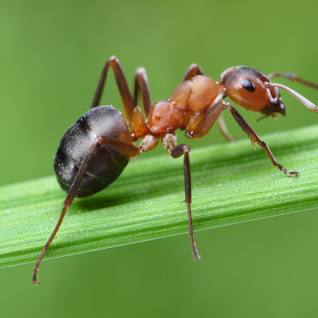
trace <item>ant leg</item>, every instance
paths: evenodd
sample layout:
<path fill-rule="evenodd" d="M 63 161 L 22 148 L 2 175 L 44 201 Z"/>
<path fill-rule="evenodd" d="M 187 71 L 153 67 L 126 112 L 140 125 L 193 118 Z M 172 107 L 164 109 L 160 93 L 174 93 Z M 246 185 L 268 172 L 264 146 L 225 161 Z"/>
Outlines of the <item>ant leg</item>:
<path fill-rule="evenodd" d="M 32 280 L 32 285 L 38 285 L 37 275 L 39 270 L 40 265 L 44 256 L 48 250 L 51 244 L 55 237 L 58 232 L 63 220 L 68 209 L 71 206 L 79 188 L 83 177 L 90 161 L 93 157 L 95 153 L 99 146 L 104 144 L 108 144 L 116 149 L 120 151 L 128 156 L 134 156 L 139 153 L 139 149 L 132 145 L 126 144 L 120 141 L 113 140 L 107 139 L 103 137 L 98 137 L 94 143 L 91 146 L 85 158 L 82 162 L 78 171 L 74 178 L 70 187 L 62 208 L 58 221 L 52 233 L 42 249 L 38 257 L 33 271 Z"/>
<path fill-rule="evenodd" d="M 191 204 L 192 200 L 191 189 L 191 178 L 190 163 L 189 154 L 190 150 L 189 146 L 184 144 L 176 145 L 176 136 L 172 134 L 166 134 L 163 138 L 163 143 L 166 148 L 171 156 L 171 157 L 176 158 L 183 156 L 184 160 L 183 162 L 184 178 L 185 201 L 187 206 L 188 218 L 188 230 L 192 249 L 192 253 L 194 260 L 200 260 L 200 256 L 195 239 L 193 231 L 192 213 Z"/>
<path fill-rule="evenodd" d="M 52 233 L 42 249 L 39 255 L 33 271 L 32 282 L 33 286 L 38 284 L 37 278 L 37 274 L 39 270 L 40 265 L 43 258 L 49 248 L 59 229 L 61 225 L 65 215 L 68 209 L 71 205 L 78 189 L 87 167 L 97 148 L 98 143 L 94 143 L 91 147 L 86 157 L 83 161 L 71 185 L 66 198 L 64 202 L 63 207 L 61 212 L 57 223 Z"/>
<path fill-rule="evenodd" d="M 289 171 L 285 168 L 279 163 L 277 161 L 272 153 L 270 149 L 267 145 L 258 135 L 247 123 L 236 109 L 228 103 L 224 103 L 228 106 L 233 117 L 246 134 L 247 134 L 252 142 L 252 143 L 256 143 L 263 148 L 266 154 L 269 158 L 274 166 L 276 167 L 286 175 L 290 177 L 294 177 L 299 175 L 299 172 L 295 171 Z"/>
<path fill-rule="evenodd" d="M 144 109 L 146 116 L 148 116 L 150 109 L 152 105 L 150 96 L 150 92 L 148 79 L 147 74 L 144 68 L 138 68 L 135 74 L 134 89 L 134 104 L 137 105 L 138 103 L 138 97 L 139 93 L 141 93 Z"/>
<path fill-rule="evenodd" d="M 285 78 L 292 81 L 298 82 L 306 86 L 308 86 L 315 89 L 318 89 L 318 84 L 304 79 L 293 73 L 275 72 L 268 75 L 268 78 L 271 79 L 275 77 L 278 77 Z"/>
<path fill-rule="evenodd" d="M 133 98 L 129 90 L 127 82 L 122 70 L 118 59 L 113 56 L 108 59 L 105 64 L 100 76 L 96 90 L 91 106 L 93 108 L 99 105 L 101 99 L 105 84 L 109 68 L 111 68 L 114 74 L 124 106 L 125 117 L 129 124 L 133 120 L 133 112 L 136 106 L 134 102 Z"/>
<path fill-rule="evenodd" d="M 97 143 L 100 145 L 108 145 L 115 149 L 116 150 L 129 157 L 134 157 L 140 154 L 139 148 L 136 147 L 132 144 L 126 143 L 118 140 L 112 139 L 102 136 L 101 136 L 97 138 Z"/>
<path fill-rule="evenodd" d="M 198 138 L 203 136 L 208 133 L 214 124 L 222 113 L 227 107 L 222 101 L 223 95 L 221 93 L 211 105 L 206 112 L 196 113 L 190 117 L 190 119 L 185 129 L 186 131 L 185 133 L 188 138 Z"/>
<path fill-rule="evenodd" d="M 154 136 L 150 134 L 147 134 L 143 139 L 140 144 L 139 146 L 139 150 L 140 154 L 144 152 L 147 152 L 153 149 L 157 146 L 159 142 L 159 138 Z"/>
<path fill-rule="evenodd" d="M 229 142 L 233 142 L 235 139 L 230 133 L 226 125 L 223 115 L 222 114 L 218 117 L 217 121 L 221 133 L 225 140 Z M 184 77 L 183 81 L 191 80 L 194 76 L 200 75 L 204 75 L 203 71 L 202 70 L 199 65 L 195 64 L 192 64 L 188 69 Z"/>
<path fill-rule="evenodd" d="M 235 141 L 235 139 L 230 133 L 227 127 L 224 119 L 223 114 L 220 114 L 217 121 L 218 122 L 220 131 L 222 135 L 225 139 L 226 141 L 231 142 Z"/>
<path fill-rule="evenodd" d="M 191 64 L 186 73 L 183 79 L 183 81 L 186 81 L 191 79 L 195 76 L 199 75 L 203 75 L 203 72 L 201 68 L 196 64 Z"/>
<path fill-rule="evenodd" d="M 183 170 L 184 168 L 184 175 L 185 197 L 185 201 L 187 206 L 188 218 L 188 228 L 190 239 L 192 250 L 193 258 L 196 260 L 200 260 L 200 256 L 195 239 L 193 231 L 192 212 L 191 205 L 192 199 L 191 192 L 191 178 L 190 163 L 189 154 L 190 150 L 188 146 L 184 144 L 176 146 L 170 150 L 170 155 L 174 158 L 178 158 L 183 155 L 184 157 Z"/>

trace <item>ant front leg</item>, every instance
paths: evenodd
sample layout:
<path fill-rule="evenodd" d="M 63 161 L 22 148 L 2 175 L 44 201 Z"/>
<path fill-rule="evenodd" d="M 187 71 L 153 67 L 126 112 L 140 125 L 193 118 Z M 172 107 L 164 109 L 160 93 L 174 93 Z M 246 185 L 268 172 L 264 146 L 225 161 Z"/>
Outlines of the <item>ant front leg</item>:
<path fill-rule="evenodd" d="M 230 142 L 234 142 L 235 140 L 235 139 L 230 133 L 227 127 L 222 113 L 219 116 L 217 121 L 218 123 L 221 134 L 222 134 L 226 141 Z"/>
<path fill-rule="evenodd" d="M 256 143 L 263 148 L 266 154 L 271 161 L 274 166 L 276 167 L 286 175 L 290 177 L 294 177 L 299 175 L 299 172 L 295 171 L 290 171 L 288 170 L 279 163 L 276 159 L 268 146 L 248 124 L 240 114 L 233 106 L 228 103 L 223 103 L 228 106 L 232 115 L 235 120 L 246 134 L 249 136 L 250 140 L 254 143 Z"/>
<path fill-rule="evenodd" d="M 197 138 L 202 137 L 208 133 L 214 124 L 218 119 L 222 113 L 226 108 L 226 104 L 225 106 L 222 99 L 224 94 L 220 94 L 216 99 L 205 112 L 199 113 L 194 114 L 190 119 L 185 129 L 186 131 L 185 133 L 188 138 Z"/>
<path fill-rule="evenodd" d="M 189 146 L 184 144 L 178 145 L 176 143 L 176 136 L 173 134 L 166 134 L 163 138 L 163 143 L 165 147 L 168 151 L 172 158 L 178 158 L 183 156 L 184 160 L 183 162 L 184 178 L 185 201 L 187 206 L 188 218 L 188 229 L 192 250 L 194 260 L 200 260 L 200 256 L 195 239 L 193 230 L 192 213 L 191 205 L 192 199 L 191 180 L 190 161 L 189 154 L 190 150 Z"/>
<path fill-rule="evenodd" d="M 217 122 L 219 126 L 220 131 L 222 135 L 225 139 L 226 141 L 231 142 L 235 141 L 235 139 L 230 133 L 227 127 L 224 119 L 223 114 L 220 114 L 217 120 Z M 183 81 L 191 80 L 194 76 L 200 75 L 204 75 L 203 71 L 202 70 L 199 65 L 195 64 L 191 64 L 186 73 L 184 77 Z"/>
<path fill-rule="evenodd" d="M 133 98 L 129 90 L 127 82 L 122 70 L 118 59 L 113 56 L 107 60 L 101 73 L 93 100 L 91 106 L 93 108 L 99 105 L 105 85 L 108 72 L 110 68 L 113 70 L 117 84 L 124 106 L 125 117 L 128 124 L 130 127 L 130 124 L 133 120 L 133 113 L 136 106 Z"/>

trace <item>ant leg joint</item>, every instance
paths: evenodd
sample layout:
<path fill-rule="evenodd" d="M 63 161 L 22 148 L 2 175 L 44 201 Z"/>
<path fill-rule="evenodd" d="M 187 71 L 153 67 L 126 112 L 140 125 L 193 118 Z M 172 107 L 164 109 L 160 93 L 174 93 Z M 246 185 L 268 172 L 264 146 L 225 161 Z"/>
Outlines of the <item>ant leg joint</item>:
<path fill-rule="evenodd" d="M 139 151 L 140 155 L 141 153 L 149 151 L 156 147 L 159 141 L 160 140 L 152 135 L 148 134 L 143 139 L 139 147 Z"/>
<path fill-rule="evenodd" d="M 301 174 L 297 171 L 290 171 L 285 168 L 281 165 L 277 163 L 276 165 L 280 171 L 282 171 L 286 176 L 291 177 L 297 177 Z"/>
<path fill-rule="evenodd" d="M 142 75 L 146 75 L 146 72 L 144 67 L 138 67 L 136 71 L 136 76 L 137 74 L 140 75 L 138 74 Z"/>
<path fill-rule="evenodd" d="M 116 62 L 119 63 L 119 58 L 118 60 L 117 56 L 114 55 L 112 56 L 107 60 L 111 63 L 112 63 Z"/>
<path fill-rule="evenodd" d="M 165 134 L 162 140 L 162 142 L 165 148 L 168 150 L 169 154 L 171 154 L 172 150 L 176 147 L 177 143 L 177 139 L 176 135 L 170 133 L 166 133 L 168 134 Z"/>
<path fill-rule="evenodd" d="M 184 144 L 181 144 L 171 149 L 170 153 L 173 158 L 177 158 L 182 157 L 180 156 L 187 154 L 187 156 L 190 152 L 190 149 L 188 145 Z"/>

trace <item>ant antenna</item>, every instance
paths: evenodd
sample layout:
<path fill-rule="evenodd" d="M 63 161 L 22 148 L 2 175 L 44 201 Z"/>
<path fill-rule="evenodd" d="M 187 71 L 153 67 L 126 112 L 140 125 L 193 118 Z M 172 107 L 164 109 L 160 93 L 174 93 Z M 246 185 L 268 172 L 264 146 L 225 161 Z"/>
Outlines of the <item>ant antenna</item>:
<path fill-rule="evenodd" d="M 296 91 L 285 85 L 278 83 L 272 83 L 271 85 L 274 87 L 280 88 L 284 90 L 294 97 L 299 101 L 306 107 L 312 111 L 317 112 L 318 112 L 318 106 L 316 105 L 312 102 Z"/>
<path fill-rule="evenodd" d="M 275 72 L 276 73 L 272 73 L 267 76 L 270 80 L 271 79 L 274 77 L 279 77 L 288 79 L 288 80 L 297 82 L 309 87 L 316 89 L 318 89 L 318 84 L 304 79 L 300 77 L 293 73 L 289 73 Z"/>

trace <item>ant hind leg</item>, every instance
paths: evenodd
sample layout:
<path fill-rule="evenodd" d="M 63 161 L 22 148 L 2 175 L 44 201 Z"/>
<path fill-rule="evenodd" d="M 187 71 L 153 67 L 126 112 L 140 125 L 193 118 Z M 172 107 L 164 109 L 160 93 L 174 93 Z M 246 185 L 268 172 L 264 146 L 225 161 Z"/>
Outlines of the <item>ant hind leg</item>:
<path fill-rule="evenodd" d="M 86 156 L 82 162 L 77 173 L 74 178 L 68 192 L 61 211 L 59 218 L 55 227 L 52 233 L 47 241 L 43 247 L 38 257 L 33 271 L 32 280 L 32 285 L 38 285 L 37 275 L 43 258 L 51 245 L 51 244 L 59 230 L 63 220 L 69 207 L 71 207 L 73 201 L 75 196 L 76 196 L 82 180 L 90 161 L 94 156 L 97 150 L 100 145 L 107 144 L 123 153 L 124 154 L 130 157 L 135 156 L 139 154 L 139 149 L 130 144 L 115 140 L 111 140 L 107 138 L 103 137 L 98 137 L 95 141 L 91 146 Z"/>
<path fill-rule="evenodd" d="M 43 258 L 48 250 L 51 244 L 59 230 L 60 227 L 68 209 L 72 204 L 73 200 L 76 195 L 85 172 L 90 160 L 94 155 L 96 151 L 98 143 L 94 143 L 91 147 L 86 157 L 82 162 L 78 171 L 74 178 L 70 187 L 62 208 L 58 221 L 52 233 L 47 241 L 43 247 L 38 257 L 33 271 L 32 280 L 32 285 L 39 285 L 37 278 L 38 271 Z"/>
<path fill-rule="evenodd" d="M 136 106 L 138 103 L 138 96 L 140 92 L 143 103 L 144 109 L 146 116 L 148 116 L 150 109 L 152 105 L 150 96 L 150 92 L 148 79 L 147 74 L 144 68 L 138 68 L 135 74 L 134 89 L 134 102 Z"/>
<path fill-rule="evenodd" d="M 133 117 L 133 113 L 136 106 L 133 99 L 128 87 L 127 81 L 120 65 L 119 61 L 116 57 L 112 56 L 106 62 L 104 66 L 100 75 L 96 90 L 92 101 L 91 108 L 93 108 L 99 105 L 105 85 L 107 76 L 109 69 L 112 69 L 113 73 L 114 73 L 117 84 L 124 106 L 125 117 L 128 124 L 132 123 Z"/>

